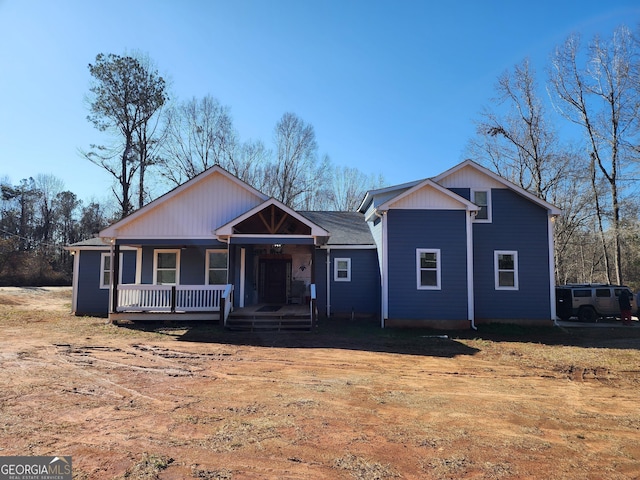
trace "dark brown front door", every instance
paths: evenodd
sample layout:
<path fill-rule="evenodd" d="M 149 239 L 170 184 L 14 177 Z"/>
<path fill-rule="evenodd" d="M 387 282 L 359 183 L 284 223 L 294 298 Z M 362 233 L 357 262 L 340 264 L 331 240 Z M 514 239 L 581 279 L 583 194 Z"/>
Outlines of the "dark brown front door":
<path fill-rule="evenodd" d="M 290 260 L 280 259 L 261 259 L 260 264 L 260 276 L 261 280 L 260 291 L 260 301 L 264 303 L 284 304 L 287 300 L 287 285 L 288 273 L 290 266 Z"/>

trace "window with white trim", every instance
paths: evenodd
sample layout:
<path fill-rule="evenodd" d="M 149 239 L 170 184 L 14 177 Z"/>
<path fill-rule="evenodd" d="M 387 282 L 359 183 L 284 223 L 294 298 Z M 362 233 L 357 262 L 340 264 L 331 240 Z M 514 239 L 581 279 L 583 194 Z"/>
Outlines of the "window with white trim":
<path fill-rule="evenodd" d="M 518 290 L 518 260 L 517 251 L 495 251 L 494 254 L 495 278 L 495 288 L 498 290 Z"/>
<path fill-rule="evenodd" d="M 351 282 L 351 258 L 334 258 L 334 281 L 339 282 Z"/>
<path fill-rule="evenodd" d="M 487 223 L 491 222 L 491 190 L 471 190 L 471 198 L 472 202 L 480 208 L 475 217 L 474 221 Z"/>
<path fill-rule="evenodd" d="M 217 284 L 226 285 L 228 282 L 228 254 L 227 250 L 221 249 L 214 250 L 206 250 L 206 280 L 208 285 L 219 285 Z"/>
<path fill-rule="evenodd" d="M 440 249 L 416 249 L 416 256 L 417 282 L 417 289 L 441 289 L 441 272 Z"/>
<path fill-rule="evenodd" d="M 106 289 L 110 288 L 111 282 L 111 272 L 112 268 L 111 254 L 106 252 L 101 254 L 100 279 L 100 289 Z M 118 283 L 122 284 L 123 270 L 123 261 L 124 257 L 122 251 L 119 256 L 120 260 L 120 265 Z"/>
<path fill-rule="evenodd" d="M 101 253 L 101 263 L 100 270 L 101 274 L 100 279 L 100 289 L 109 289 L 111 282 L 111 253 Z"/>
<path fill-rule="evenodd" d="M 154 251 L 154 284 L 159 285 L 175 285 L 179 284 L 179 273 L 180 253 L 180 249 L 158 249 Z"/>

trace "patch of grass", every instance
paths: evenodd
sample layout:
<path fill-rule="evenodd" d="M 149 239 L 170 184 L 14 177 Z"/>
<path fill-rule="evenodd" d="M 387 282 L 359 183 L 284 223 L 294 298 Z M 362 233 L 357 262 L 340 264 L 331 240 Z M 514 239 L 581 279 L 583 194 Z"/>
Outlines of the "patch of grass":
<path fill-rule="evenodd" d="M 267 419 L 257 419 L 252 421 L 246 420 L 239 421 L 235 420 L 223 424 L 215 434 L 207 438 L 205 445 L 216 452 L 232 451 L 251 446 L 261 449 L 261 442 L 266 440 L 281 437 L 277 430 L 277 425 Z"/>
<path fill-rule="evenodd" d="M 205 480 L 232 480 L 232 472 L 227 469 L 219 469 L 209 470 L 201 469 L 196 466 L 192 467 L 192 476 L 195 478 Z"/>
<path fill-rule="evenodd" d="M 388 465 L 383 465 L 379 463 L 370 461 L 352 454 L 347 453 L 343 456 L 335 460 L 335 467 L 349 471 L 352 477 L 361 480 L 383 480 L 393 478 L 398 478 L 401 476 Z"/>
<path fill-rule="evenodd" d="M 463 474 L 467 473 L 474 463 L 463 455 L 456 454 L 450 457 L 444 458 L 438 458 L 431 460 L 428 464 L 423 467 L 425 471 L 429 471 L 437 477 L 435 478 L 460 478 Z"/>
<path fill-rule="evenodd" d="M 158 479 L 161 471 L 165 469 L 174 461 L 172 458 L 160 455 L 149 454 L 145 452 L 140 460 L 129 469 L 127 471 L 124 475 L 124 479 L 140 479 L 153 480 Z"/>

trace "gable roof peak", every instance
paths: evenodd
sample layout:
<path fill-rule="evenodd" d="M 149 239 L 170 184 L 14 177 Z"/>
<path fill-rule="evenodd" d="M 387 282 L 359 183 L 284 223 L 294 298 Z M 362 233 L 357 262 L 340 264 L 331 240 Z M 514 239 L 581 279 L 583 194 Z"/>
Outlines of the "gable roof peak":
<path fill-rule="evenodd" d="M 500 184 L 505 188 L 510 189 L 525 198 L 539 205 L 548 210 L 551 215 L 560 215 L 561 211 L 558 207 L 537 196 L 489 169 L 471 159 L 467 159 L 433 178 L 436 183 L 442 183 L 445 179 L 466 168 L 472 168 L 481 174 Z"/>
<path fill-rule="evenodd" d="M 118 229 L 150 213 L 160 206 L 165 204 L 175 197 L 201 183 L 210 177 L 216 175 L 220 175 L 234 184 L 245 190 L 262 201 L 266 201 L 269 197 L 220 166 L 216 164 L 180 185 L 179 185 L 135 211 L 126 217 L 117 221 L 104 229 L 100 232 L 99 236 L 108 238 L 117 236 Z"/>

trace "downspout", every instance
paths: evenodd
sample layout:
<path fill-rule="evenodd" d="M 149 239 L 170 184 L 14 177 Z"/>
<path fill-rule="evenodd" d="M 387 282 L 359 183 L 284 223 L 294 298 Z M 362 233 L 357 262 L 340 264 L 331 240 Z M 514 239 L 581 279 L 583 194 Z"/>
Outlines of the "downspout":
<path fill-rule="evenodd" d="M 385 320 L 388 316 L 388 263 L 387 240 L 387 229 L 386 212 L 379 213 L 376 208 L 373 213 L 381 220 L 382 226 L 381 244 L 382 260 L 382 266 L 381 279 L 382 283 L 381 300 L 381 328 L 385 329 Z"/>
<path fill-rule="evenodd" d="M 245 298 L 246 266 L 246 248 L 242 247 L 240 249 L 240 277 L 239 308 L 244 308 L 245 304 Z M 227 271 L 229 271 L 229 264 L 227 267 Z M 229 252 L 227 256 L 229 261 Z M 228 278 L 227 281 L 228 284 Z"/>
<path fill-rule="evenodd" d="M 548 224 L 549 260 L 550 288 L 550 311 L 554 326 L 559 326 L 557 319 L 555 285 L 555 265 L 554 232 L 556 216 L 550 214 Z"/>
<path fill-rule="evenodd" d="M 117 308 L 116 309 L 117 302 L 116 297 L 117 293 L 117 289 L 114 289 L 115 251 L 115 241 L 114 237 L 109 239 L 110 247 L 110 260 L 109 285 L 109 302 L 108 311 L 109 315 L 116 312 Z"/>
<path fill-rule="evenodd" d="M 81 252 L 78 248 L 75 250 L 71 250 L 70 252 L 73 257 L 73 266 L 72 289 L 72 313 L 75 314 L 77 310 L 78 294 L 78 281 L 80 256 Z"/>
<path fill-rule="evenodd" d="M 326 299 L 326 308 L 327 318 L 330 318 L 331 315 L 330 308 L 331 297 L 330 292 L 330 267 L 331 263 L 330 254 L 331 250 L 329 246 L 327 246 L 326 273 L 326 290 L 327 294 Z"/>
<path fill-rule="evenodd" d="M 473 266 L 474 262 L 473 251 L 473 224 L 472 220 L 478 212 L 469 211 L 466 217 L 467 239 L 467 278 L 468 300 L 468 316 L 470 321 L 470 325 L 473 330 L 477 330 L 475 323 L 475 306 L 474 301 L 475 297 L 474 276 Z"/>

